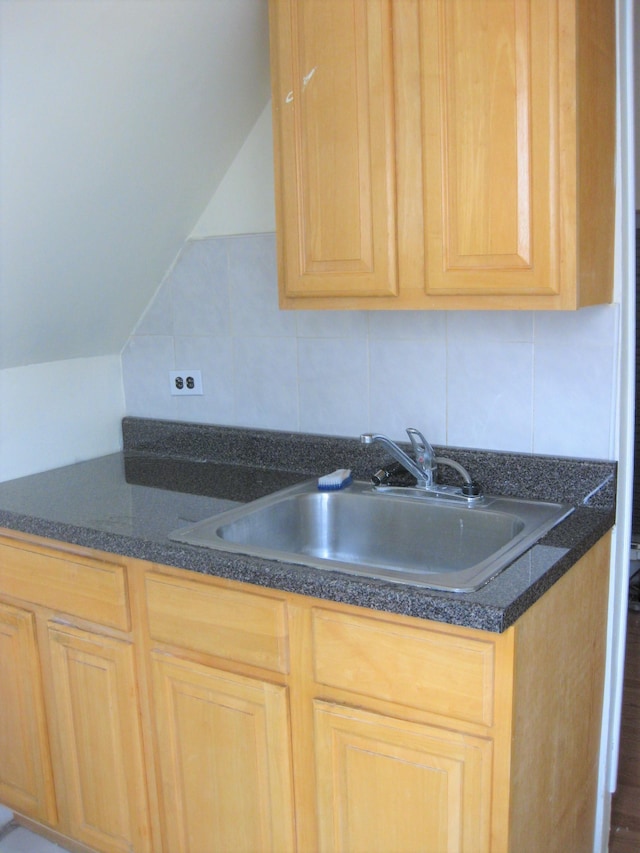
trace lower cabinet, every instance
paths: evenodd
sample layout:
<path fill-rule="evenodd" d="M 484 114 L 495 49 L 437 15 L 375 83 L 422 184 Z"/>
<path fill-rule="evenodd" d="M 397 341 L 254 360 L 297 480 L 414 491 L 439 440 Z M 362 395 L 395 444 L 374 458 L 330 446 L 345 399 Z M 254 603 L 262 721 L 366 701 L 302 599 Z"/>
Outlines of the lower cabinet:
<path fill-rule="evenodd" d="M 146 789 L 132 646 L 129 642 L 75 629 L 69 626 L 48 623 L 51 670 L 53 723 L 59 740 L 60 760 L 59 768 L 64 796 L 68 832 L 75 839 L 94 849 L 111 853 L 149 849 Z"/>
<path fill-rule="evenodd" d="M 126 566 L 96 554 L 62 545 L 55 548 L 27 536 L 0 535 L 0 803 L 14 810 L 19 819 L 35 822 L 42 832 L 57 840 L 74 839 L 81 847 L 103 853 L 152 852 L 138 685 L 128 599 Z"/>
<path fill-rule="evenodd" d="M 496 634 L 270 590 L 135 560 L 114 561 L 107 555 L 0 533 L 0 802 L 76 850 L 104 853 L 389 853 L 564 853 L 591 849 L 593 843 L 606 640 L 609 538 L 603 538 L 506 631 Z"/>
<path fill-rule="evenodd" d="M 57 820 L 50 751 L 36 635 L 35 615 L 25 609 L 0 602 L 0 802 L 33 819 L 54 824 Z"/>
<path fill-rule="evenodd" d="M 284 853 L 295 849 L 295 833 L 289 703 L 289 661 L 287 607 L 283 596 L 262 594 L 240 585 L 194 577 L 192 573 L 163 574 L 152 571 L 145 579 L 156 738 L 166 853 Z"/>

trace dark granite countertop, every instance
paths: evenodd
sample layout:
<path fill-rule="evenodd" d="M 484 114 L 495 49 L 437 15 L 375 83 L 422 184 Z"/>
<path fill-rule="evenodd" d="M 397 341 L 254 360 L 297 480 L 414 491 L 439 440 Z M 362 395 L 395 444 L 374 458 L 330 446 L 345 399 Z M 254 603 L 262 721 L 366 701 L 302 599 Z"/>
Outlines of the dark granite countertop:
<path fill-rule="evenodd" d="M 475 593 L 440 592 L 178 544 L 166 538 L 171 531 L 292 484 L 345 466 L 353 469 L 355 478 L 366 479 L 385 459 L 384 448 L 363 446 L 355 439 L 274 432 L 128 418 L 123 421 L 124 452 L 0 484 L 0 527 L 257 585 L 380 610 L 498 632 L 505 630 L 612 527 L 615 516 L 615 463 L 436 447 L 438 455 L 447 455 L 464 465 L 489 493 L 569 502 L 577 509 L 529 551 Z M 456 474 L 443 468 L 442 480 Z"/>

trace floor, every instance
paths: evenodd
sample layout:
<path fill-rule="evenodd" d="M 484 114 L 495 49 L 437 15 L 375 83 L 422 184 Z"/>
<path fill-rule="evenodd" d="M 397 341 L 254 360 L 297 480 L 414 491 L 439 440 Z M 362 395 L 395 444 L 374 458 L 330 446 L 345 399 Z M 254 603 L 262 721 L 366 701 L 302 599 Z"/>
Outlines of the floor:
<path fill-rule="evenodd" d="M 10 824 L 0 829 L 0 853 L 64 853 L 64 848 L 50 842 L 33 833 L 22 827 L 12 824 Z"/>

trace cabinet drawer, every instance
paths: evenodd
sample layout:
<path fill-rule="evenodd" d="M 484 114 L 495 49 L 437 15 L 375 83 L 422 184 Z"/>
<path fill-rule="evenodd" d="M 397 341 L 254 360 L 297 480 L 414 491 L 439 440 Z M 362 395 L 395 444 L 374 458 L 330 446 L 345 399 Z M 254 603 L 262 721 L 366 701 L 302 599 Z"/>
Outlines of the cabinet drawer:
<path fill-rule="evenodd" d="M 147 576 L 146 581 L 150 633 L 153 640 L 284 673 L 289 671 L 289 663 L 286 606 L 284 602 L 207 583 L 159 576 Z"/>
<path fill-rule="evenodd" d="M 27 542 L 17 545 L 3 538 L 0 542 L 0 592 L 45 607 L 97 623 L 128 631 L 130 627 L 125 571 L 124 566 L 73 553 L 44 548 Z"/>
<path fill-rule="evenodd" d="M 388 622 L 316 609 L 313 613 L 313 640 L 314 676 L 317 683 L 346 690 L 356 694 L 401 704 L 452 718 L 485 725 L 493 723 L 493 695 L 495 660 L 495 647 L 493 642 L 450 633 L 392 624 Z"/>

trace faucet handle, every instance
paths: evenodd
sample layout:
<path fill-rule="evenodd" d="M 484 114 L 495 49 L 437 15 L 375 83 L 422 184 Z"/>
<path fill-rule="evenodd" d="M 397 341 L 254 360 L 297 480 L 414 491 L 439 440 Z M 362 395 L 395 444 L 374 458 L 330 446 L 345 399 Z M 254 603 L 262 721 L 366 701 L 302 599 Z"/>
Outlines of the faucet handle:
<path fill-rule="evenodd" d="M 424 470 L 434 469 L 435 465 L 434 459 L 435 453 L 431 445 L 422 433 L 417 428 L 407 428 L 406 431 L 411 443 L 415 458 L 420 467 Z"/>

